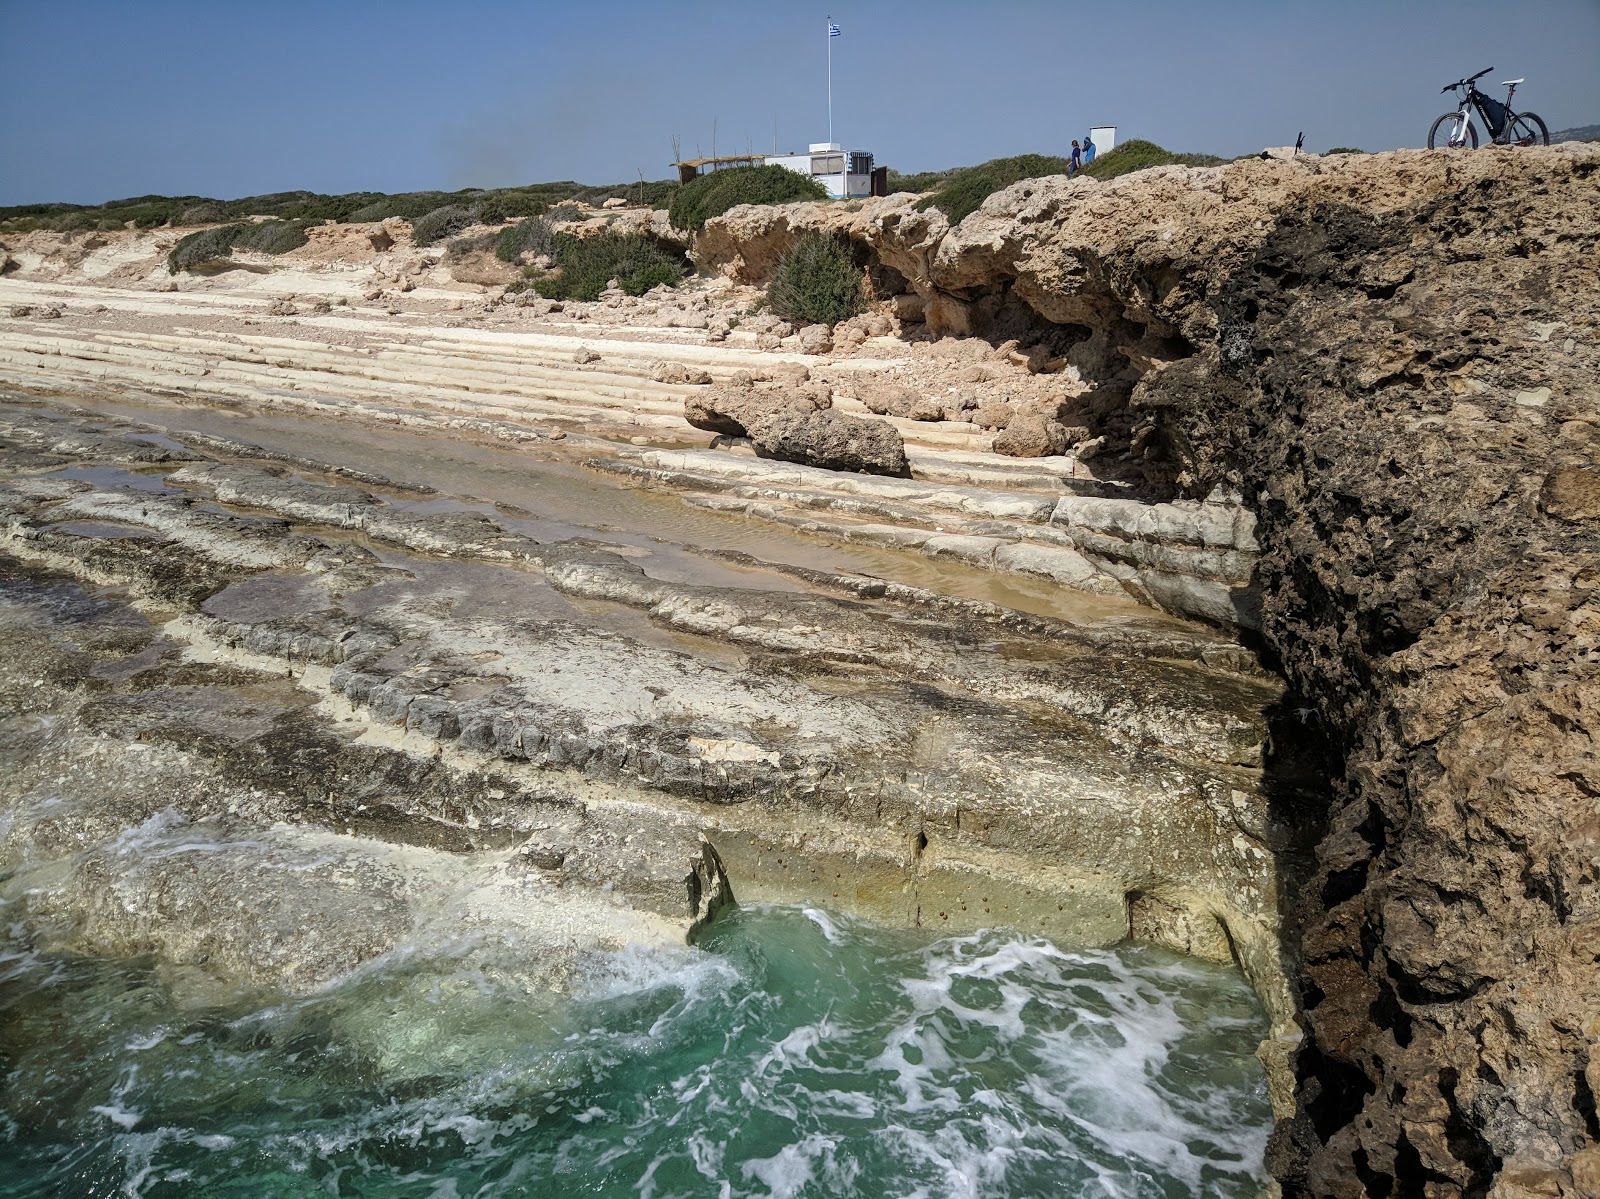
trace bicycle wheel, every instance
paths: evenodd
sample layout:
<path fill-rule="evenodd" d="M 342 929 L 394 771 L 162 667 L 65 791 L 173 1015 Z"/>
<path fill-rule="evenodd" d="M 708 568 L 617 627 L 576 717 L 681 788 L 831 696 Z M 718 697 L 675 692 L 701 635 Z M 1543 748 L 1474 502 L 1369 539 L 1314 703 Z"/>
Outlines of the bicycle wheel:
<path fill-rule="evenodd" d="M 1448 112 L 1437 118 L 1430 129 L 1428 140 L 1428 149 L 1451 149 L 1476 148 L 1478 144 L 1476 128 L 1470 120 L 1463 118 L 1459 112 Z"/>
<path fill-rule="evenodd" d="M 1508 127 L 1506 137 L 1507 144 L 1514 146 L 1549 145 L 1550 141 L 1546 125 L 1538 115 L 1533 113 L 1522 113 L 1515 116 Z"/>

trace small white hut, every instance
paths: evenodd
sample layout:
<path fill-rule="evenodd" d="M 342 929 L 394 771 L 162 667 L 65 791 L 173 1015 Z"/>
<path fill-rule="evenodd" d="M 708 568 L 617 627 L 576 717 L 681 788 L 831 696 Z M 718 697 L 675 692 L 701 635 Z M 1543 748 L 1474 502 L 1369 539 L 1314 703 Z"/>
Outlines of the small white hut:
<path fill-rule="evenodd" d="M 766 165 L 777 165 L 811 177 L 824 186 L 831 198 L 842 199 L 867 197 L 874 194 L 874 158 L 871 153 L 860 150 L 845 151 L 840 143 L 811 143 L 806 154 L 767 155 L 764 160 Z"/>

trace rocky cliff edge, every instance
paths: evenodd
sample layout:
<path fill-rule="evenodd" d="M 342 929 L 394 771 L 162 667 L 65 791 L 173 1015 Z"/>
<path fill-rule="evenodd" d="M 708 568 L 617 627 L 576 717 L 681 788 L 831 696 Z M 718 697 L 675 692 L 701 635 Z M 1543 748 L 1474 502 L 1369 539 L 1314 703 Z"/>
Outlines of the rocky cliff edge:
<path fill-rule="evenodd" d="M 1600 772 L 1595 747 L 1600 728 L 1600 147 L 1569 145 L 1456 154 L 1415 152 L 1152 170 L 1113 181 L 1034 179 L 997 194 L 956 228 L 906 195 L 856 205 L 735 210 L 709 225 L 694 250 L 703 266 L 756 282 L 801 232 L 831 229 L 855 241 L 880 288 L 913 294 L 928 333 L 1013 338 L 1061 358 L 1090 385 L 1072 419 L 1123 443 L 1151 485 L 1194 495 L 1235 487 L 1257 514 L 1265 646 L 1297 690 L 1318 700 L 1300 713 L 1307 737 L 1323 740 L 1337 788 L 1311 885 L 1286 901 L 1299 909 L 1305 1014 L 1296 1113 L 1278 1127 L 1272 1167 L 1291 1195 L 1561 1196 L 1600 1195 Z"/>

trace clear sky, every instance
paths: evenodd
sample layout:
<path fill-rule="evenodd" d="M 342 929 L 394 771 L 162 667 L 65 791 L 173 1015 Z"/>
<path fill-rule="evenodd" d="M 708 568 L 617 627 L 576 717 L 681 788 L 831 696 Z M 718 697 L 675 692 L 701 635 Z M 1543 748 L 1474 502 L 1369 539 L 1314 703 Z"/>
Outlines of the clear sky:
<path fill-rule="evenodd" d="M 687 154 L 769 149 L 798 147 L 826 138 L 825 25 L 829 15 L 844 31 L 833 43 L 835 137 L 907 173 L 1025 152 L 1063 152 L 1090 124 L 1109 123 L 1173 149 L 1233 155 L 1291 142 L 1304 129 L 1308 148 L 1419 146 L 1446 103 L 1440 85 L 1493 64 L 1491 80 L 1527 76 L 1517 100 L 1558 128 L 1600 122 L 1600 0 L 962 0 L 826 0 L 822 3 L 696 0 L 453 0 L 255 0 L 0 0 L 0 205 L 49 200 L 92 202 L 146 193 L 236 196 L 300 188 L 328 192 L 493 186 L 569 178 L 596 184 L 669 176 L 674 134 Z"/>

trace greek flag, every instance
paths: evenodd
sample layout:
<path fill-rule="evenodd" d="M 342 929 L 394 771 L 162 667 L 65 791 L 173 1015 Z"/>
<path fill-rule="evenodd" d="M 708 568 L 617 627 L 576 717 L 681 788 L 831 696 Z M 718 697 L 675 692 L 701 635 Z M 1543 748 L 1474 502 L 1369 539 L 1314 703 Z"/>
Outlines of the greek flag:
<path fill-rule="evenodd" d="M 841 31 L 838 25 L 830 22 L 828 25 L 828 34 L 829 38 L 841 36 Z"/>

